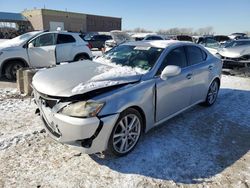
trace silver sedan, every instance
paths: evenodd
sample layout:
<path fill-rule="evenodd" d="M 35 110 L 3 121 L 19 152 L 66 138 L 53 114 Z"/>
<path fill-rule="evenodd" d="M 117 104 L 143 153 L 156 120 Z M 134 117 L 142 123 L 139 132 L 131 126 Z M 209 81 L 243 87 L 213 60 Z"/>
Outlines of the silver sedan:
<path fill-rule="evenodd" d="M 50 69 L 39 71 L 33 78 L 33 85 L 36 103 L 38 106 L 38 111 L 43 120 L 46 130 L 52 138 L 58 141 L 72 146 L 84 153 L 90 154 L 105 151 L 118 156 L 126 155 L 134 149 L 142 134 L 148 131 L 152 128 L 173 117 L 187 109 L 197 104 L 202 104 L 209 107 L 215 103 L 219 89 L 222 65 L 221 61 L 212 55 L 205 49 L 201 46 L 187 42 L 170 41 L 152 41 L 132 42 L 120 45 L 107 52 L 102 56 L 97 58 L 92 61 L 85 61 L 63 65 Z"/>

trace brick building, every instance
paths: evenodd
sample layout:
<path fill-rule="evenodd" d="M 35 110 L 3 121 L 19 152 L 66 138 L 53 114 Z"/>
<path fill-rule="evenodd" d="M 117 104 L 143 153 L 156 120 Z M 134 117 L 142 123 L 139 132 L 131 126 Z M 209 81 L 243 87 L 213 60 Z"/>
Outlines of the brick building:
<path fill-rule="evenodd" d="M 22 12 L 22 15 L 28 20 L 29 20 L 35 31 L 36 30 L 55 30 L 59 27 L 64 30 L 72 31 L 77 32 L 81 31 L 82 32 L 91 32 L 102 31 L 121 30 L 121 24 L 122 18 L 103 16 L 86 14 L 82 13 L 69 12 L 65 11 L 61 11 L 46 9 L 34 9 L 32 10 L 26 10 Z"/>

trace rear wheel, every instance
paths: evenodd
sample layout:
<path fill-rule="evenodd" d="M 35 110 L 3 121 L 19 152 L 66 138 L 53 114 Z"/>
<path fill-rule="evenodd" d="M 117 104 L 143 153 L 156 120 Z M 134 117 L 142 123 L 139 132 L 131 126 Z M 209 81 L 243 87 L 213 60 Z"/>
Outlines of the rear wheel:
<path fill-rule="evenodd" d="M 79 55 L 75 57 L 75 61 L 81 61 L 85 60 L 90 59 L 87 55 L 83 54 L 82 54 L 80 55 Z"/>
<path fill-rule="evenodd" d="M 209 88 L 206 100 L 206 101 L 202 104 L 206 106 L 210 106 L 214 104 L 217 98 L 217 97 L 219 90 L 219 84 L 218 80 L 214 80 L 211 84 Z"/>
<path fill-rule="evenodd" d="M 8 64 L 5 69 L 5 75 L 7 79 L 12 80 L 16 79 L 16 74 L 18 69 L 20 69 L 24 67 L 23 63 L 18 61 L 11 61 L 13 62 L 8 62 Z"/>
<path fill-rule="evenodd" d="M 112 155 L 119 156 L 123 156 L 131 152 L 135 147 L 138 142 L 141 135 L 142 129 L 142 118 L 140 114 L 137 110 L 130 108 L 132 109 L 128 109 L 122 113 L 121 114 L 117 121 L 116 125 L 114 127 L 109 140 L 109 151 Z"/>

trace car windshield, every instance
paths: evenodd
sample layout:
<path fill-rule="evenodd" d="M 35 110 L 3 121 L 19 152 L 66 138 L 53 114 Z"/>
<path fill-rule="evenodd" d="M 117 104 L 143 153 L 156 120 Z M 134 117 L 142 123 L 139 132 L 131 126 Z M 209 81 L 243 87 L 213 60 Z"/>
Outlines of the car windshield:
<path fill-rule="evenodd" d="M 35 31 L 33 32 L 29 32 L 22 35 L 16 37 L 12 39 L 8 40 L 1 44 L 3 44 L 3 45 L 18 46 L 20 45 L 24 42 L 30 39 L 34 36 L 42 32 L 38 31 Z"/>
<path fill-rule="evenodd" d="M 227 48 L 239 46 L 246 45 L 250 45 L 250 40 L 245 40 L 247 41 L 233 41 L 226 44 L 225 45 L 224 47 Z"/>
<path fill-rule="evenodd" d="M 104 57 L 105 62 L 114 63 L 118 65 L 124 66 L 128 66 L 134 68 L 139 68 L 146 71 L 150 70 L 154 65 L 159 57 L 163 50 L 163 48 L 150 47 L 146 46 L 123 45 L 122 45 L 116 47 L 105 53 L 102 57 L 103 59 Z"/>

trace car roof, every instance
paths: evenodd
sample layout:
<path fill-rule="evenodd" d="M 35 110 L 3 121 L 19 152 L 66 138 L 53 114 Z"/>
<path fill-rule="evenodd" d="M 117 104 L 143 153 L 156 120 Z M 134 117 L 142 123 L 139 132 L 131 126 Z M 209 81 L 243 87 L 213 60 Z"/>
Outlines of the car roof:
<path fill-rule="evenodd" d="M 169 40 L 154 40 L 152 41 L 143 41 L 129 42 L 124 44 L 124 45 L 139 46 L 152 47 L 161 48 L 165 48 L 173 45 L 182 44 L 194 44 L 191 42 L 185 41 Z"/>
<path fill-rule="evenodd" d="M 250 39 L 240 39 L 236 40 L 231 40 L 237 42 L 241 42 L 248 41 L 246 42 L 250 41 Z"/>

